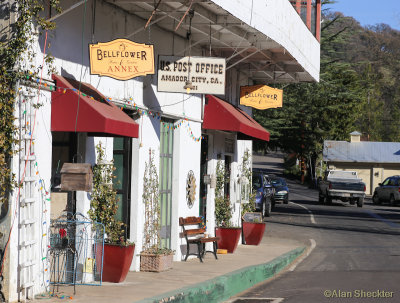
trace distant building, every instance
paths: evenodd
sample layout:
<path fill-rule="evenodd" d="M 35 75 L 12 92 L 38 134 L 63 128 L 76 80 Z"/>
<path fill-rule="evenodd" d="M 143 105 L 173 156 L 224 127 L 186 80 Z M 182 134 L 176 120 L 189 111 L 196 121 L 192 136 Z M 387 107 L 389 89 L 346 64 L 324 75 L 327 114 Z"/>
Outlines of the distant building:
<path fill-rule="evenodd" d="M 290 0 L 290 2 L 296 10 L 299 15 L 308 28 L 317 39 L 319 41 L 320 41 L 321 7 L 321 0 Z"/>
<path fill-rule="evenodd" d="M 361 133 L 357 132 L 352 132 L 350 142 L 344 141 L 324 141 L 323 160 L 326 161 L 329 169 L 350 170 L 357 171 L 360 178 L 362 178 L 366 185 L 366 193 L 371 195 L 376 187 L 387 177 L 400 174 L 400 142 L 380 142 L 360 141 Z"/>

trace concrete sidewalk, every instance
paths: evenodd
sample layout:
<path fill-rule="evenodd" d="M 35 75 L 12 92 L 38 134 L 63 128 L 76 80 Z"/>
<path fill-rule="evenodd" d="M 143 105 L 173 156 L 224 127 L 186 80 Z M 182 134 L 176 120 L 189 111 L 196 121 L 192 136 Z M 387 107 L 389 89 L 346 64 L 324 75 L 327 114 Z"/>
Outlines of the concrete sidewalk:
<path fill-rule="evenodd" d="M 262 243 L 258 246 L 240 245 L 233 254 L 219 255 L 217 261 L 212 254 L 207 254 L 203 264 L 197 259 L 173 263 L 173 269 L 161 273 L 139 272 L 130 272 L 125 282 L 117 284 L 113 283 L 104 283 L 100 286 L 76 286 L 76 295 L 73 294 L 73 287 L 69 286 L 60 287 L 56 297 L 51 298 L 45 302 L 59 302 L 62 295 L 64 301 L 105 303 L 114 302 L 122 303 L 129 302 L 220 302 L 259 283 L 272 277 L 284 269 L 306 250 L 304 243 L 292 240 L 269 237 L 264 236 Z"/>

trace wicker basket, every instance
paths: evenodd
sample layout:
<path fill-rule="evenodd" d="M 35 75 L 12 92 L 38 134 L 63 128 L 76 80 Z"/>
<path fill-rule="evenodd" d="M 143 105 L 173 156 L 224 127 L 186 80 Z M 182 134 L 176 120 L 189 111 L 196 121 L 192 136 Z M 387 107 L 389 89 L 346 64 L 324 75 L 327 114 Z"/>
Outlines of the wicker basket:
<path fill-rule="evenodd" d="M 140 254 L 140 271 L 151 272 L 161 272 L 169 269 L 172 268 L 173 260 L 173 254 L 149 254 L 144 253 Z"/>

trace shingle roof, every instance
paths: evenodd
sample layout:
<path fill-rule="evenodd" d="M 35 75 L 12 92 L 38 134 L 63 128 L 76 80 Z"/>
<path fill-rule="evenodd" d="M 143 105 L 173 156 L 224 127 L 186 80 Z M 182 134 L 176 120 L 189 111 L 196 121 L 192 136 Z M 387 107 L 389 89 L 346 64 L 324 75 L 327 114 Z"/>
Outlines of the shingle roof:
<path fill-rule="evenodd" d="M 339 162 L 361 162 L 384 163 L 400 163 L 400 142 L 368 142 L 364 141 L 358 142 L 336 141 L 324 141 L 323 159 L 324 161 Z"/>

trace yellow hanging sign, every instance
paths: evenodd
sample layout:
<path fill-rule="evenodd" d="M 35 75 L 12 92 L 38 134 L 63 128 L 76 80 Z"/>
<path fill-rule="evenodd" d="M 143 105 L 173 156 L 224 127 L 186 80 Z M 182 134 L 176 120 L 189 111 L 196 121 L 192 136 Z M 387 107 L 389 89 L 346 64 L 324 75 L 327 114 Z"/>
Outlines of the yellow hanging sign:
<path fill-rule="evenodd" d="M 240 104 L 242 105 L 249 106 L 254 108 L 261 109 L 275 108 L 282 107 L 283 94 L 283 90 L 274 88 L 264 85 L 257 85 L 253 86 L 242 86 L 240 90 Z"/>
<path fill-rule="evenodd" d="M 117 39 L 109 42 L 93 44 L 89 44 L 90 72 L 101 76 L 106 76 L 121 80 L 127 80 L 139 76 L 155 73 L 153 45 L 140 44 L 126 39 Z"/>

